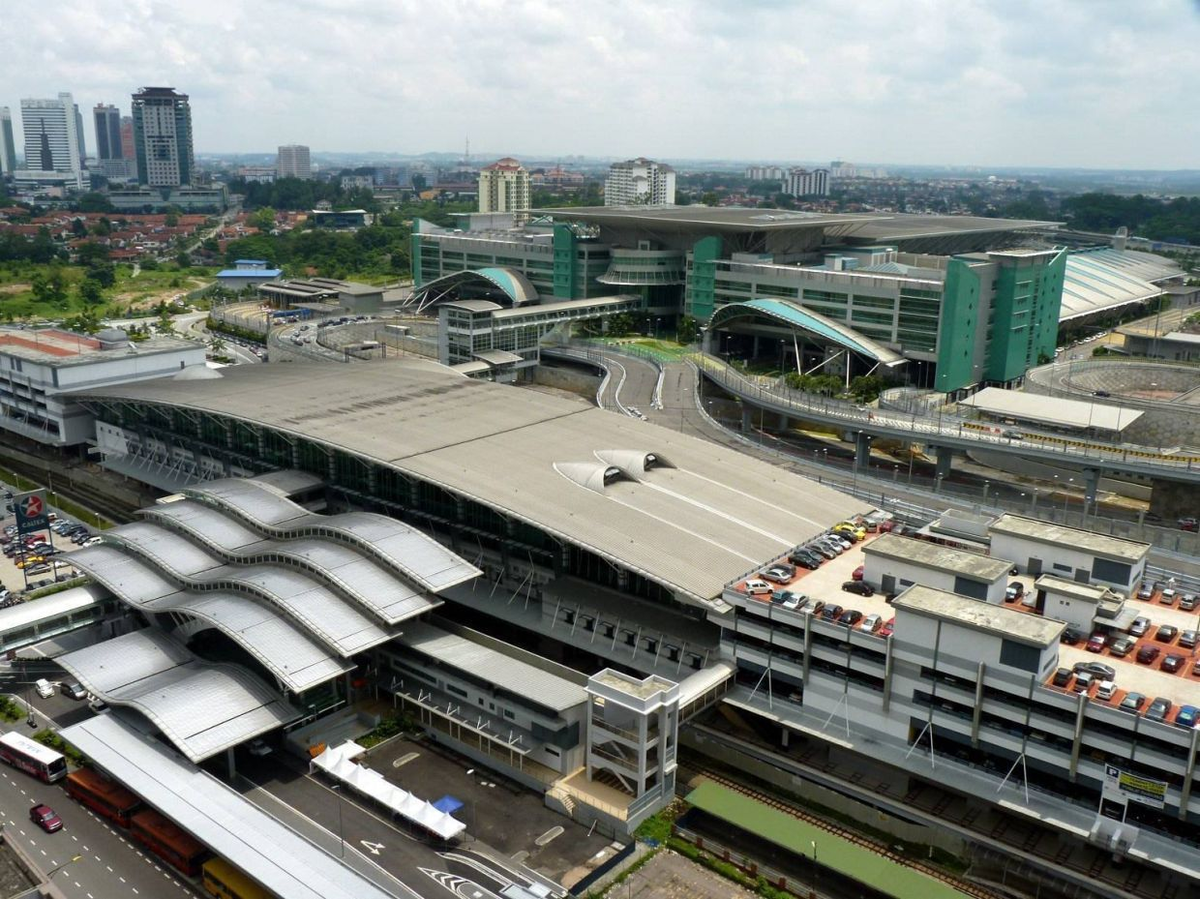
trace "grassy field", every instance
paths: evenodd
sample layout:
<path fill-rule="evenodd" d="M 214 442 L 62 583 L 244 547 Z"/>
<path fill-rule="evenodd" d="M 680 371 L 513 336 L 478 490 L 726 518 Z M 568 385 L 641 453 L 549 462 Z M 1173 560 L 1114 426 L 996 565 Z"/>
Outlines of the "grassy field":
<path fill-rule="evenodd" d="M 682 360 L 689 351 L 688 347 L 668 340 L 638 337 L 625 337 L 623 338 L 598 338 L 595 342 L 601 344 L 633 349 L 637 353 L 662 362 L 672 362 Z"/>
<path fill-rule="evenodd" d="M 116 266 L 116 284 L 104 291 L 104 303 L 99 306 L 102 317 L 117 317 L 150 309 L 162 301 L 170 302 L 176 297 L 210 284 L 216 269 L 196 267 L 181 271 L 172 264 L 153 270 L 140 269 L 135 276 L 133 266 L 122 264 Z M 78 286 L 86 272 L 82 267 L 66 265 L 59 266 L 65 285 L 65 297 L 57 302 L 38 300 L 32 290 L 33 280 L 39 275 L 46 277 L 52 268 L 47 265 L 23 265 L 12 267 L 0 267 L 0 319 L 7 321 L 30 321 L 44 319 L 57 319 L 77 314 L 86 308 L 78 292 Z"/>

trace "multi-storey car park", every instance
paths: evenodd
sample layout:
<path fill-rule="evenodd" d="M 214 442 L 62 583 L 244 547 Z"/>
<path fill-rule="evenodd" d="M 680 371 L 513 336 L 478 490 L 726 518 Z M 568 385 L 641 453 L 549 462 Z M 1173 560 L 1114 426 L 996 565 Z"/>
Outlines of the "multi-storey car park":
<path fill-rule="evenodd" d="M 577 402 L 481 382 L 424 361 L 391 360 L 367 366 L 278 366 L 226 369 L 210 380 L 169 379 L 92 389 L 75 397 L 96 415 L 102 464 L 185 497 L 153 508 L 104 544 L 75 554 L 100 585 L 155 624 L 60 659 L 83 683 L 146 715 L 186 755 L 198 760 L 281 728 L 289 745 L 303 746 L 311 727 L 354 700 L 363 675 L 448 745 L 542 792 L 549 806 L 624 832 L 668 800 L 676 788 L 676 745 L 742 767 L 757 766 L 781 778 L 810 778 L 877 811 L 934 826 L 952 802 L 970 807 L 950 829 L 970 843 L 972 822 L 1016 819 L 1054 843 L 1063 860 L 1094 846 L 1134 863 L 1156 890 L 1200 879 L 1194 837 L 1200 802 L 1192 794 L 1198 743 L 1183 707 L 1200 705 L 1199 677 L 1190 662 L 1173 672 L 1114 653 L 1141 610 L 1155 621 L 1138 646 L 1156 643 L 1193 613 L 1132 598 L 1144 578 L 1147 546 L 1006 515 L 957 547 L 872 532 L 812 571 L 774 573 L 774 587 L 747 583 L 842 520 L 880 522 L 868 505 L 742 454 Z M 157 684 L 237 680 L 242 703 L 190 716 L 162 703 L 187 691 L 141 691 L 102 670 L 132 637 L 129 650 Z M 1105 883 L 1050 858 L 1043 873 L 1104 894 Z M 1074 667 L 1098 662 L 1114 671 L 1089 683 Z M 913 798 L 930 789 L 947 797 L 931 812 Z M 871 597 L 844 591 L 860 566 Z M 439 565 L 462 574 L 448 582 L 431 577 Z M 1141 708 L 1122 709 L 1131 692 L 1146 696 Z M 836 605 L 863 614 L 827 621 Z M 1074 641 L 1103 637 L 1099 654 Z M 1170 702 L 1166 714 L 1151 711 L 1157 697 Z"/>
<path fill-rule="evenodd" d="M 781 369 L 859 375 L 882 365 L 897 369 L 913 385 L 956 394 L 987 383 L 1011 384 L 1031 367 L 1054 357 L 1059 327 L 1080 327 L 1095 319 L 1154 300 L 1185 275 L 1171 260 L 1126 248 L 1119 237 L 1112 246 L 1070 250 L 1055 244 L 1051 223 L 955 216 L 819 213 L 725 207 L 636 206 L 541 210 L 541 217 L 519 226 L 502 216 L 467 216 L 463 227 L 441 228 L 419 220 L 413 232 L 414 309 L 424 310 L 461 301 L 489 301 L 497 306 L 476 313 L 553 307 L 557 321 L 567 320 L 566 308 L 594 306 L 584 317 L 600 317 L 629 309 L 598 307 L 598 299 L 634 298 L 638 310 L 667 322 L 685 313 L 705 325 L 705 346 L 710 352 L 779 361 Z M 474 349 L 491 349 L 483 337 L 494 326 L 478 314 L 470 322 Z M 504 348 L 535 359 L 535 339 Z"/>

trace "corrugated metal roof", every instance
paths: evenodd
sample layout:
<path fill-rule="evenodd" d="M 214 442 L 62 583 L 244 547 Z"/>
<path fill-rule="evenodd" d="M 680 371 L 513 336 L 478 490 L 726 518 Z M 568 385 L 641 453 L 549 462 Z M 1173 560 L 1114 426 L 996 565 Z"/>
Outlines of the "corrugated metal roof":
<path fill-rule="evenodd" d="M 240 666 L 200 662 L 179 642 L 157 630 L 149 629 L 123 635 L 55 658 L 57 662 L 91 692 L 113 706 L 128 706 L 142 713 L 191 760 L 197 762 L 295 720 L 300 714 L 265 684 Z"/>
<path fill-rule="evenodd" d="M 509 692 L 560 712 L 574 707 L 588 699 L 585 689 L 579 685 L 496 650 L 455 634 L 450 633 L 425 622 L 418 621 L 410 624 L 399 639 L 400 643 L 449 667 L 458 669 L 489 682 Z"/>
<path fill-rule="evenodd" d="M 467 497 L 643 575 L 687 598 L 709 603 L 718 599 L 725 584 L 848 516 L 871 511 L 871 506 L 739 451 L 601 410 L 587 403 L 464 378 L 445 368 L 406 360 L 382 360 L 367 366 L 335 366 L 297 362 L 284 366 L 230 367 L 222 380 L 189 383 L 160 380 L 98 388 L 87 394 L 194 408 L 247 420 L 354 454 Z M 640 447 L 669 459 L 675 469 L 652 469 L 641 482 L 619 481 L 601 494 L 578 487 L 554 471 L 555 463 L 595 460 L 595 452 Z M 344 516 L 313 516 L 314 523 L 328 524 Z"/>
<path fill-rule="evenodd" d="M 1064 321 L 1139 302 L 1158 296 L 1163 291 L 1158 282 L 1180 276 L 1183 272 L 1172 260 L 1144 252 L 1106 248 L 1071 251 L 1067 257 L 1060 320 Z"/>
<path fill-rule="evenodd" d="M 106 592 L 98 585 L 85 585 L 25 602 L 0 610 L 0 633 L 9 633 L 24 629 L 38 623 L 87 608 L 106 598 Z"/>
<path fill-rule="evenodd" d="M 1103 403 L 1096 403 L 993 387 L 987 387 L 977 393 L 960 401 L 964 405 L 970 406 L 997 415 L 1008 416 L 1020 420 L 1073 428 L 1095 428 L 1118 432 L 1128 427 L 1144 414 L 1142 410 Z"/>
<path fill-rule="evenodd" d="M 106 772 L 144 797 L 146 801 L 221 856 L 277 895 L 295 899 L 391 899 L 392 894 L 377 887 L 206 772 L 173 756 L 170 752 L 112 715 L 99 715 L 62 730 L 63 736 Z"/>

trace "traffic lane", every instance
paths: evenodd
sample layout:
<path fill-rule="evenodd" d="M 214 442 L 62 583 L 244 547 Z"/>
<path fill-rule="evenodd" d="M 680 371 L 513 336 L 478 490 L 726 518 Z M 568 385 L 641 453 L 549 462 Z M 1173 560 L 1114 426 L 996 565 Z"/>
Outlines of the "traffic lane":
<path fill-rule="evenodd" d="M 55 885 L 69 896 L 90 897 L 94 899 L 128 899 L 132 896 L 194 899 L 199 894 L 175 872 L 156 858 L 144 853 L 125 835 L 71 799 L 59 785 L 47 785 L 15 769 L 0 766 L 0 820 L 4 821 L 4 839 L 20 843 L 44 874 L 62 865 L 53 878 Z M 28 819 L 29 808 L 38 803 L 50 805 L 64 822 L 63 830 L 47 835 Z"/>
<path fill-rule="evenodd" d="M 362 806 L 342 787 L 336 789 L 312 776 L 289 771 L 269 779 L 255 778 L 255 784 L 334 836 L 333 851 L 337 852 L 339 838 L 345 842 L 347 850 L 356 850 L 422 896 L 444 898 L 448 881 L 423 872 L 440 872 L 467 880 L 495 893 L 511 881 L 497 879 L 460 861 L 442 857 L 439 848 L 391 823 L 380 813 Z M 445 851 L 462 855 L 463 848 L 453 848 Z M 459 895 L 471 896 L 470 891 Z"/>

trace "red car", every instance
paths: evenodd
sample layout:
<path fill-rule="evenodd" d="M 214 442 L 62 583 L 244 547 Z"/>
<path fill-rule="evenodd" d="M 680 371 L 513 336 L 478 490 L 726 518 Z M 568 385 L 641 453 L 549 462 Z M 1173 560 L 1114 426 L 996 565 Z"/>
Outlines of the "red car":
<path fill-rule="evenodd" d="M 62 829 L 63 823 L 61 819 L 53 809 L 43 804 L 36 804 L 30 810 L 30 820 L 48 833 L 52 833 Z"/>
<path fill-rule="evenodd" d="M 877 632 L 879 636 L 886 637 L 893 634 L 895 618 L 893 617 L 884 623 L 878 632 Z"/>
<path fill-rule="evenodd" d="M 1089 639 L 1086 648 L 1090 652 L 1098 653 L 1102 651 L 1107 643 L 1107 639 L 1105 635 L 1100 633 L 1093 633 Z"/>
<path fill-rule="evenodd" d="M 861 565 L 856 568 L 852 571 L 851 577 L 853 580 L 860 581 L 863 579 L 865 566 Z"/>

